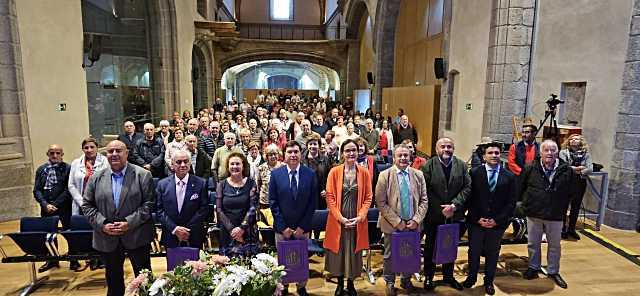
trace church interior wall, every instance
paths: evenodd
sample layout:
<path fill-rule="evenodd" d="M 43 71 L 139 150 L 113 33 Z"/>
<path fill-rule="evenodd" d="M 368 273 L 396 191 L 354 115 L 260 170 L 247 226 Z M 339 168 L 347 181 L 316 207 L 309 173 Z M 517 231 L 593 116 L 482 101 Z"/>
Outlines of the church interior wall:
<path fill-rule="evenodd" d="M 308 25 L 320 25 L 325 21 L 320 19 L 320 11 L 318 1 L 312 0 L 300 0 L 294 1 L 294 10 L 293 21 L 283 21 L 271 20 L 269 13 L 270 13 L 270 0 L 242 0 L 240 6 L 240 22 L 247 23 L 262 23 L 285 24 Z"/>
<path fill-rule="evenodd" d="M 88 104 L 85 72 L 81 66 L 83 54 L 83 37 L 80 1 L 67 0 L 59 1 L 20 0 L 15 2 L 19 29 L 23 68 L 24 86 L 33 165 L 34 170 L 47 160 L 46 151 L 49 144 L 56 143 L 62 145 L 66 154 L 64 159 L 69 163 L 81 153 L 81 140 L 89 134 Z M 57 111 L 59 104 L 66 104 L 66 111 Z"/>
<path fill-rule="evenodd" d="M 359 89 L 368 89 L 369 87 L 367 76 L 367 72 L 374 72 L 375 66 L 374 52 L 373 45 L 373 29 L 371 19 L 366 13 L 361 20 L 360 28 L 358 36 L 360 37 L 360 43 L 359 47 L 360 53 L 360 62 L 358 80 L 357 84 Z"/>
<path fill-rule="evenodd" d="M 578 125 L 583 127 L 583 133 L 590 145 L 594 161 L 603 164 L 607 170 L 612 156 L 616 122 L 616 118 L 628 41 L 629 23 L 633 4 L 631 0 L 611 1 L 589 1 L 585 0 L 563 1 L 541 0 L 539 4 L 538 17 L 531 73 L 532 89 L 529 98 L 529 115 L 535 119 L 535 123 L 544 118 L 545 102 L 551 93 L 561 96 L 561 86 L 563 82 L 587 82 L 584 100 L 584 112 Z M 567 107 L 560 104 L 559 110 Z M 565 115 L 573 110 L 564 110 Z"/>

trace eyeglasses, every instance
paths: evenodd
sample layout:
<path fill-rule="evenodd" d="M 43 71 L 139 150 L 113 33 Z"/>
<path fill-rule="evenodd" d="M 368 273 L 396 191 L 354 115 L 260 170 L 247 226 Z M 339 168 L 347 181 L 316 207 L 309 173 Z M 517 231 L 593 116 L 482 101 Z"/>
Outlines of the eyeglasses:
<path fill-rule="evenodd" d="M 175 163 L 179 165 L 182 164 L 187 164 L 191 161 L 187 160 L 174 160 Z"/>

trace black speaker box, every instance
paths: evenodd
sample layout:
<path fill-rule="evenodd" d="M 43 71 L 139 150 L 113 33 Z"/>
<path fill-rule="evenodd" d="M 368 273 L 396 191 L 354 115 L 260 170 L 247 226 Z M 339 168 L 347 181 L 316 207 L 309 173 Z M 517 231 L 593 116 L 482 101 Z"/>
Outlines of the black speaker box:
<path fill-rule="evenodd" d="M 435 76 L 437 79 L 441 79 L 445 78 L 445 71 L 444 62 L 443 58 L 435 58 L 434 61 L 434 70 Z"/>

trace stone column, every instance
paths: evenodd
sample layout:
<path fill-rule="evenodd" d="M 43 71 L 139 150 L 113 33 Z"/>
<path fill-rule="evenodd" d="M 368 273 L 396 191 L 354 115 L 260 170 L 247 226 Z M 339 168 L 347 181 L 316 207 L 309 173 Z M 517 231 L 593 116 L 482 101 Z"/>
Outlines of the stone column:
<path fill-rule="evenodd" d="M 621 92 L 621 99 L 618 107 L 616 132 L 613 147 L 614 151 L 611 164 L 610 175 L 610 182 L 608 206 L 605 216 L 605 223 L 616 228 L 634 229 L 640 220 L 640 107 L 640 0 L 635 0 L 630 27 L 628 47 L 624 71 L 622 76 L 623 82 Z"/>
<path fill-rule="evenodd" d="M 24 88 L 22 69 L 22 61 L 15 0 L 0 1 L 0 136 L 0 222 L 36 214 L 37 206 L 31 194 L 33 183 L 31 152 L 27 151 L 29 144 Z"/>
<path fill-rule="evenodd" d="M 395 53 L 395 31 L 400 8 L 400 0 L 380 0 L 377 5 L 374 32 L 374 40 L 373 40 L 375 52 L 376 65 L 374 74 L 375 84 L 372 90 L 372 100 L 374 103 L 374 111 L 382 111 L 382 96 L 383 88 L 393 86 L 394 65 Z"/>
<path fill-rule="evenodd" d="M 512 1 L 508 0 L 493 0 L 488 57 L 487 78 L 483 124 L 483 136 L 489 136 L 496 140 L 510 143 L 512 138 L 512 120 L 513 116 L 523 117 L 526 113 L 526 104 L 529 81 L 528 77 L 532 46 L 532 35 L 534 23 L 535 1 L 531 0 Z"/>

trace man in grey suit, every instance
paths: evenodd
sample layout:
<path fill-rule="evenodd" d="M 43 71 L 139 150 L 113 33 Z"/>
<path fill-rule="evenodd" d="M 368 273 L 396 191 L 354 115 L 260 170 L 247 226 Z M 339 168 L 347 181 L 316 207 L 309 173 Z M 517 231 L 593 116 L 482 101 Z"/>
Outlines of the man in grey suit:
<path fill-rule="evenodd" d="M 151 269 L 150 260 L 150 244 L 155 234 L 154 226 L 151 217 L 155 200 L 151 173 L 143 168 L 127 163 L 128 151 L 125 143 L 116 140 L 110 142 L 107 146 L 107 157 L 110 167 L 93 175 L 88 182 L 84 196 L 82 208 L 94 229 L 92 246 L 102 254 L 102 258 L 106 268 L 107 296 L 124 295 L 125 289 L 123 267 L 126 252 L 131 262 L 136 277 L 142 269 Z"/>

